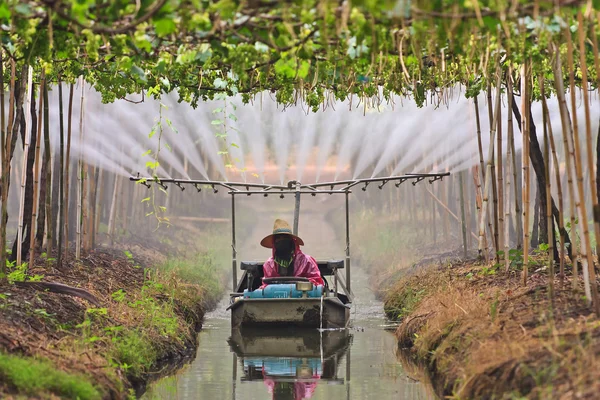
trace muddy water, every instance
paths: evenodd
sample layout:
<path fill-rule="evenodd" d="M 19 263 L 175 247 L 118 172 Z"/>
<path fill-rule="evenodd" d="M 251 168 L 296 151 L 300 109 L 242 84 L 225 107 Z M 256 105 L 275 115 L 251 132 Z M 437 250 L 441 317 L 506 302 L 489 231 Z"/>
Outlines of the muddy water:
<path fill-rule="evenodd" d="M 352 311 L 352 327 L 345 330 L 320 332 L 316 330 L 307 332 L 277 331 L 244 332 L 240 335 L 231 335 L 229 312 L 225 311 L 229 298 L 223 300 L 214 312 L 207 315 L 203 329 L 199 336 L 199 345 L 195 359 L 175 374 L 157 381 L 149 387 L 143 399 L 382 399 L 429 399 L 433 397 L 424 385 L 409 378 L 397 358 L 395 337 L 385 329 L 390 327 L 383 314 L 383 307 L 366 285 L 367 277 L 365 268 L 353 266 L 352 282 L 355 299 Z M 332 248 L 344 248 L 338 243 L 331 243 L 334 233 L 328 223 L 315 216 L 311 229 L 299 230 L 306 243 L 306 252 L 318 258 L 328 259 Z M 245 253 L 256 254 L 259 250 L 265 259 L 265 251 L 259 249 L 256 243 L 268 228 L 258 226 L 244 246 Z"/>

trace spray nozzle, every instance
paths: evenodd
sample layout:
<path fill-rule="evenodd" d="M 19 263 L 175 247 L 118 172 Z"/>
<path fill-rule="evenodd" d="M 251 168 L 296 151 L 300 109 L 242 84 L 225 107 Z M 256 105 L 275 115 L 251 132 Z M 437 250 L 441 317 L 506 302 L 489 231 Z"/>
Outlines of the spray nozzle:
<path fill-rule="evenodd" d="M 178 182 L 174 182 L 174 184 L 180 188 L 182 192 L 183 191 L 185 190 L 185 187 Z"/>
<path fill-rule="evenodd" d="M 369 182 L 365 182 L 365 184 L 363 188 L 361 189 L 364 191 L 366 191 L 367 187 L 369 184 Z"/>
<path fill-rule="evenodd" d="M 417 177 L 415 181 L 413 182 L 412 183 L 413 186 L 415 186 L 420 182 L 426 178 L 424 177 Z"/>
<path fill-rule="evenodd" d="M 214 194 L 218 193 L 218 189 L 214 187 L 216 186 L 213 184 L 212 185 L 213 193 L 216 193 Z"/>
<path fill-rule="evenodd" d="M 387 184 L 388 180 L 384 180 L 379 186 L 378 184 L 378 188 L 381 190 L 383 187 L 383 186 Z"/>
<path fill-rule="evenodd" d="M 200 185 L 196 183 L 194 183 L 194 187 L 196 188 L 198 193 L 202 192 L 200 191 L 202 190 Z"/>

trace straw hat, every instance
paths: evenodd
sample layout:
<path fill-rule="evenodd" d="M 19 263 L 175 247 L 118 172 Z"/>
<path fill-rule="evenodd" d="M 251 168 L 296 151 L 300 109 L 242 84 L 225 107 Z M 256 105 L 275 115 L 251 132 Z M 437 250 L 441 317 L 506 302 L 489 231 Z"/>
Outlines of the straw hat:
<path fill-rule="evenodd" d="M 300 245 L 304 245 L 303 240 L 299 237 L 292 234 L 292 230 L 287 222 L 281 219 L 276 219 L 274 223 L 273 233 L 267 236 L 261 240 L 260 244 L 264 247 L 268 248 L 272 248 L 273 244 L 274 236 L 284 234 L 282 235 L 287 235 L 291 236 L 296 239 L 297 243 Z"/>

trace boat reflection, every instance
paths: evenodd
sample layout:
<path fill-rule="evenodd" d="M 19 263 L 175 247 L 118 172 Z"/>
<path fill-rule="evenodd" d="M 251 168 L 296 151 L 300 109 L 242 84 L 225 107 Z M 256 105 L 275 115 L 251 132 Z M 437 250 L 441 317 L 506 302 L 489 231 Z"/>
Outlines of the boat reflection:
<path fill-rule="evenodd" d="M 272 399 L 283 400 L 298 400 L 310 398 L 318 384 L 324 381 L 328 384 L 349 384 L 350 376 L 350 351 L 352 336 L 347 329 L 322 331 L 314 330 L 283 329 L 271 330 L 242 328 L 242 330 L 234 330 L 228 342 L 234 354 L 233 382 L 238 381 L 236 376 L 238 369 L 244 374 L 240 378 L 241 383 L 263 381 L 268 392 L 272 395 Z M 339 369 L 343 359 L 345 363 L 345 376 L 340 377 Z"/>

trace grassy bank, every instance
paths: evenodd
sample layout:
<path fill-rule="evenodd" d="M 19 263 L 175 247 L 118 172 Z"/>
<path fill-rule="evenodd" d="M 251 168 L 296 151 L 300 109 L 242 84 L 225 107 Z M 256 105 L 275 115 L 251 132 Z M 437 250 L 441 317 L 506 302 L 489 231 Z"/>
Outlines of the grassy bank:
<path fill-rule="evenodd" d="M 600 391 L 600 321 L 585 304 L 582 293 L 573 292 L 571 281 L 555 279 L 555 299 L 550 302 L 547 289 L 548 277 L 542 272 L 532 274 L 526 287 L 522 287 L 519 271 L 504 273 L 496 267 L 470 262 L 425 268 L 421 272 L 399 280 L 388 291 L 386 305 L 402 322 L 396 333 L 401 348 L 407 349 L 405 355 L 422 364 L 441 393 L 459 398 L 595 398 Z"/>
<path fill-rule="evenodd" d="M 59 270 L 52 259 L 42 257 L 25 273 L 17 268 L 11 269 L 11 283 L 0 286 L 0 397 L 4 398 L 13 395 L 34 398 L 66 398 L 81 399 L 126 398 L 149 379 L 150 374 L 166 362 L 189 356 L 195 349 L 197 332 L 201 326 L 204 313 L 215 305 L 222 293 L 221 270 L 210 253 L 200 252 L 182 257 L 158 260 L 154 263 L 140 263 L 135 253 L 119 250 L 98 250 L 85 255 L 77 262 L 71 254 L 70 261 Z M 59 283 L 84 289 L 98 300 L 97 306 L 79 297 L 34 290 L 30 287 L 19 287 L 18 281 L 31 279 Z"/>
<path fill-rule="evenodd" d="M 381 298 L 385 298 L 391 284 L 429 260 L 453 260 L 458 258 L 458 252 L 454 249 L 458 248 L 456 238 L 437 238 L 435 245 L 432 238 L 424 234 L 424 230 L 420 224 L 413 221 L 409 218 L 395 218 L 369 208 L 365 208 L 354 213 L 351 219 L 351 238 L 353 258 L 357 259 L 360 265 L 367 267 L 370 272 L 370 286 Z"/>

